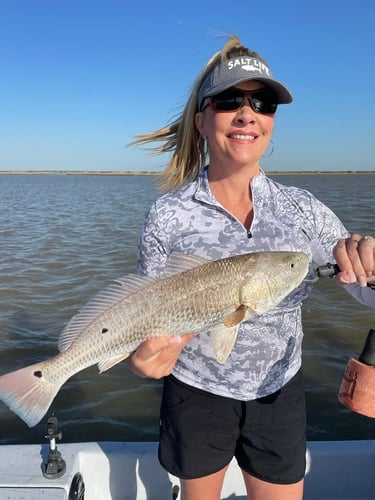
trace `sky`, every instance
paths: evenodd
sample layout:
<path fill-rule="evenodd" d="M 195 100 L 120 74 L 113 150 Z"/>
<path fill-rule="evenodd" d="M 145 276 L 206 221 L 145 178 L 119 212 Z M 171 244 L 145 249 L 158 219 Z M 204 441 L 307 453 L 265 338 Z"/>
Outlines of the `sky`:
<path fill-rule="evenodd" d="M 236 2 L 216 0 L 0 0 L 0 170 L 20 170 L 161 171 L 168 160 L 167 155 L 153 156 L 143 149 L 128 146 L 136 134 L 150 132 L 167 124 L 182 110 L 194 80 L 211 56 L 223 46 L 231 34 L 237 34 L 244 45 L 257 51 L 268 63 L 274 75 L 291 90 L 294 100 L 292 104 L 279 106 L 273 138 L 274 150 L 270 157 L 262 159 L 261 164 L 266 171 L 343 170 L 374 170 L 375 132 L 375 59 L 375 0 L 277 0 Z"/>

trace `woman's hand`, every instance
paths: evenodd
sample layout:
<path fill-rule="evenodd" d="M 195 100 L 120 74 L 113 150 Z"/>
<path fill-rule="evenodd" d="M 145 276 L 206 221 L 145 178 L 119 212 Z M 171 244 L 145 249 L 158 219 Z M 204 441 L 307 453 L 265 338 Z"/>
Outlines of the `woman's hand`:
<path fill-rule="evenodd" d="M 341 271 L 336 278 L 336 282 L 341 286 L 352 283 L 357 283 L 361 286 L 366 286 L 368 282 L 375 282 L 375 238 L 368 236 L 362 236 L 358 234 L 353 234 L 348 238 L 339 240 L 333 250 L 333 254 L 338 265 Z"/>
<path fill-rule="evenodd" d="M 182 350 L 193 338 L 195 334 L 188 334 L 181 336 L 163 336 L 148 340 L 141 344 L 139 348 L 126 360 L 129 368 L 136 374 L 143 377 L 147 377 L 159 379 L 170 374 Z"/>

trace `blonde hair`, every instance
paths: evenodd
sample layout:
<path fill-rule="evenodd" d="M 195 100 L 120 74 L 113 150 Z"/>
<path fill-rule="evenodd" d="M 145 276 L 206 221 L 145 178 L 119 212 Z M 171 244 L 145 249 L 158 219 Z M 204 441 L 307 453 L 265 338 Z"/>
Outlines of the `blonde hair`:
<path fill-rule="evenodd" d="M 195 124 L 195 116 L 198 111 L 198 94 L 202 83 L 206 76 L 215 66 L 228 59 L 239 56 L 246 56 L 255 57 L 265 62 L 257 53 L 241 45 L 240 39 L 236 36 L 232 36 L 222 49 L 211 57 L 193 85 L 190 95 L 182 112 L 176 119 L 162 128 L 153 132 L 137 135 L 131 145 L 137 145 L 155 142 L 163 142 L 160 146 L 151 147 L 152 154 L 173 153 L 164 171 L 159 178 L 160 185 L 166 191 L 179 187 L 196 179 L 204 166 L 207 158 L 207 153 L 204 139 L 200 134 Z"/>

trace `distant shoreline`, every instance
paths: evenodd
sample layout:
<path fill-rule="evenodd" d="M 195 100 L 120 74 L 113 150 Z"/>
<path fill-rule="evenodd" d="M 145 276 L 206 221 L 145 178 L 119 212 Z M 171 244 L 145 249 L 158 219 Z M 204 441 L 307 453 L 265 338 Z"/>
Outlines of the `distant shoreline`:
<path fill-rule="evenodd" d="M 0 175 L 57 175 L 75 175 L 108 176 L 155 176 L 160 175 L 160 172 L 150 171 L 88 171 L 50 170 L 0 170 Z M 352 175 L 375 174 L 375 170 L 365 171 L 358 170 L 340 171 L 325 171 L 317 170 L 315 171 L 266 171 L 267 175 L 343 175 Z"/>

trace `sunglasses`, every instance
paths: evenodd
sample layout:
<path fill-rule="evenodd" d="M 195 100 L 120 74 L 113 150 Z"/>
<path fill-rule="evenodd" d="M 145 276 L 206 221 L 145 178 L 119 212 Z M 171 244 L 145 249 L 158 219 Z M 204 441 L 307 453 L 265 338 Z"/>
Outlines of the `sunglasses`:
<path fill-rule="evenodd" d="M 229 112 L 237 110 L 243 105 L 247 99 L 253 111 L 257 113 L 268 114 L 274 114 L 276 111 L 278 103 L 278 99 L 275 93 L 269 89 L 262 89 L 251 91 L 245 91 L 235 88 L 231 88 L 208 98 L 209 102 L 202 108 L 202 112 L 209 105 L 213 110 L 221 112 Z"/>

